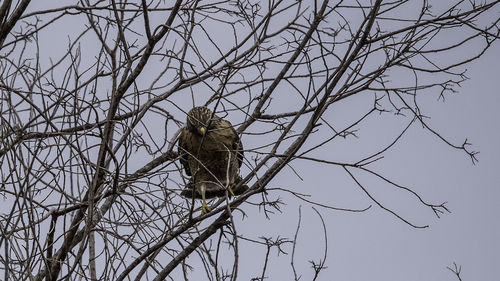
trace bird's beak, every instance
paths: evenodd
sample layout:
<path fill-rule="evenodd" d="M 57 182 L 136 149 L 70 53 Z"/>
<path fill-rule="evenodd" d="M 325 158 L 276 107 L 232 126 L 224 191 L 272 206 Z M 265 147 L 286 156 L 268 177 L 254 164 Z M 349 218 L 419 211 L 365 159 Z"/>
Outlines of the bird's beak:
<path fill-rule="evenodd" d="M 206 131 L 206 128 L 205 127 L 201 127 L 199 128 L 199 132 L 201 135 L 205 135 Z"/>

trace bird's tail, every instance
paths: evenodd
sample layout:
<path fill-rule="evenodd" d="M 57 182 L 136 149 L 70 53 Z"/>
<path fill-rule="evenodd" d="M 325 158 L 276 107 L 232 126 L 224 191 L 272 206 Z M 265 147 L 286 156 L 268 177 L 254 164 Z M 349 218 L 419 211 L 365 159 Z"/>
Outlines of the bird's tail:
<path fill-rule="evenodd" d="M 202 197 L 200 191 L 196 189 L 194 183 L 190 180 L 181 193 L 181 197 L 182 196 L 186 198 L 190 198 L 201 199 Z M 221 188 L 215 189 L 211 188 L 207 188 L 205 195 L 207 199 L 218 197 L 224 197 L 226 193 L 226 189 Z M 238 187 L 232 189 L 235 196 L 241 195 L 242 194 L 249 189 L 248 185 L 243 184 Z M 243 180 L 239 175 L 235 180 L 234 185 L 237 186 Z"/>

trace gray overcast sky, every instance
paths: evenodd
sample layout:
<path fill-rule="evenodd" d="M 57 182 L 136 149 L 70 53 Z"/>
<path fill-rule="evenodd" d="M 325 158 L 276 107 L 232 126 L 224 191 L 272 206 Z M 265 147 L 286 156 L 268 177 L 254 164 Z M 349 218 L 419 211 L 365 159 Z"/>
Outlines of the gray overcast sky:
<path fill-rule="evenodd" d="M 470 79 L 464 82 L 457 95 L 446 95 L 446 102 L 438 101 L 435 93 L 419 96 L 424 114 L 433 117 L 428 123 L 453 143 L 461 144 L 467 137 L 474 150 L 480 151 L 478 164 L 473 166 L 467 155 L 444 144 L 435 136 L 415 125 L 395 148 L 372 167 L 396 182 L 410 187 L 432 204 L 446 201 L 451 213 L 442 215 L 439 219 L 412 196 L 365 175 L 359 174 L 359 178 L 379 200 L 405 218 L 418 225 L 430 225 L 424 229 L 412 228 L 377 206 L 337 167 L 320 165 L 302 161 L 293 162 L 293 167 L 303 180 L 298 178 L 291 169 L 286 169 L 270 183 L 269 188 L 283 188 L 313 195 L 310 199 L 316 202 L 347 208 L 360 209 L 373 205 L 367 212 L 355 213 L 338 211 L 317 207 L 325 222 L 327 228 L 328 254 L 325 269 L 318 280 L 364 281 L 369 280 L 457 280 L 447 268 L 455 262 L 462 267 L 462 280 L 498 280 L 498 268 L 500 264 L 500 185 L 500 171 L 498 161 L 500 157 L 500 128 L 498 124 L 500 104 L 499 80 L 500 45 L 496 44 L 482 57 L 469 65 L 467 74 Z M 269 220 L 248 203 L 241 206 L 249 216 L 242 221 L 240 214 L 235 214 L 237 231 L 253 239 L 265 236 L 293 238 L 296 231 L 300 205 L 302 219 L 295 256 L 297 271 L 308 281 L 313 274 L 309 260 L 317 261 L 323 257 L 324 237 L 319 217 L 309 204 L 296 200 L 285 192 L 270 192 L 270 198 L 281 197 L 287 205 Z M 398 133 L 402 123 L 382 123 L 372 120 L 359 131 L 359 139 L 351 138 L 337 147 L 327 146 L 316 153 L 326 153 L 336 159 L 357 159 L 387 142 L 387 138 L 378 138 L 384 133 Z M 257 275 L 255 271 L 263 261 L 265 249 L 240 240 L 240 280 L 246 280 Z M 272 280 L 290 280 L 293 275 L 290 262 L 292 248 L 289 244 L 284 249 L 289 255 L 284 257 L 273 249 L 268 274 Z M 339 122 L 345 112 L 355 110 L 366 101 L 354 99 L 341 107 L 334 109 L 330 118 Z M 52 45 L 56 40 L 43 39 L 45 60 L 61 51 Z M 52 36 L 62 36 L 64 43 L 67 35 L 62 32 Z M 242 139 L 247 147 L 253 147 L 249 140 Z M 260 202 L 259 198 L 250 198 L 250 202 Z M 158 138 L 162 138 L 163 131 L 158 130 Z M 234 122 L 234 114 L 226 117 Z M 143 163 L 130 163 L 140 167 Z M 147 74 L 138 79 L 148 79 Z M 93 53 L 90 48 L 82 51 Z M 155 72 L 154 67 L 146 71 Z M 67 48 L 63 43 L 59 48 Z M 167 108 L 175 112 L 176 108 Z"/>
<path fill-rule="evenodd" d="M 470 79 L 463 83 L 457 95 L 448 95 L 445 102 L 437 101 L 435 93 L 423 99 L 424 114 L 431 116 L 430 125 L 456 144 L 460 144 L 467 138 L 473 145 L 473 150 L 480 151 L 478 165 L 473 165 L 467 155 L 442 143 L 434 136 L 416 126 L 392 152 L 377 167 L 399 183 L 410 186 L 432 204 L 446 201 L 451 213 L 442 215 L 438 220 L 430 210 L 423 208 L 406 194 L 401 194 L 381 183 L 368 182 L 371 191 L 378 195 L 379 199 L 414 223 L 429 226 L 425 229 L 414 229 L 374 205 L 370 210 L 362 213 L 347 213 L 319 208 L 328 227 L 328 249 L 327 268 L 320 276 L 320 280 L 362 281 L 367 280 L 457 280 L 447 268 L 455 262 L 462 267 L 462 280 L 498 280 L 498 268 L 500 264 L 500 145 L 499 109 L 500 105 L 500 83 L 498 67 L 500 63 L 500 48 L 497 44 L 482 57 L 468 66 L 467 74 Z M 340 207 L 362 208 L 371 203 L 349 180 L 336 178 L 340 173 L 330 166 L 322 167 L 301 162 L 293 164 L 305 181 L 299 182 L 291 170 L 284 172 L 270 187 L 283 187 L 306 193 L 310 189 L 314 189 L 312 200 Z M 299 232 L 299 242 L 296 250 L 295 263 L 307 281 L 313 274 L 308 260 L 318 261 L 322 257 L 323 235 L 319 219 L 310 206 L 302 202 L 302 225 Z M 263 230 L 270 235 L 279 233 L 283 236 L 293 238 L 298 218 L 298 202 L 294 200 L 284 200 L 288 205 L 268 222 L 262 214 L 252 214 L 242 223 L 238 224 L 239 231 L 249 234 L 262 235 Z M 271 276 L 287 276 L 281 280 L 287 280 L 293 277 L 288 257 L 280 261 L 276 258 L 269 268 Z M 252 267 L 256 261 L 251 255 L 242 255 L 242 264 L 250 263 Z M 242 276 L 247 276 L 242 265 Z"/>
<path fill-rule="evenodd" d="M 439 142 L 436 137 L 416 128 L 380 167 L 388 171 L 399 183 L 408 184 L 434 204 L 448 200 L 448 206 L 452 213 L 443 215 L 440 219 L 435 218 L 430 212 L 408 202 L 393 203 L 403 199 L 390 192 L 382 192 L 383 201 L 398 207 L 407 218 L 419 224 L 430 224 L 428 229 L 413 229 L 375 206 L 366 212 L 354 214 L 323 210 L 323 215 L 328 227 L 328 268 L 321 276 L 321 280 L 454 280 L 453 275 L 445 268 L 455 262 L 463 267 L 462 274 L 463 280 L 497 280 L 500 263 L 500 155 L 500 127 L 498 123 L 500 103 L 500 81 L 498 77 L 500 61 L 500 49 L 498 45 L 469 66 L 467 74 L 471 79 L 464 83 L 459 94 L 447 98 L 445 103 L 437 102 L 425 105 L 428 115 L 432 116 L 430 124 L 456 143 L 462 143 L 467 137 L 475 149 L 480 151 L 478 164 L 474 166 L 465 154 L 454 150 Z M 314 221 L 303 226 L 297 259 L 305 262 L 311 259 L 316 260 L 321 257 L 318 247 L 309 248 L 308 239 L 322 239 L 318 221 L 311 209 L 303 206 L 303 216 Z M 326 166 L 320 171 L 303 171 L 304 181 L 299 188 L 319 188 L 330 189 L 339 185 Z M 297 205 L 288 205 L 280 219 L 291 221 L 287 228 L 289 234 L 294 232 L 297 218 Z M 325 192 L 323 197 L 313 198 L 322 202 L 331 202 L 329 194 Z M 385 185 L 369 187 L 375 191 Z M 345 206 L 342 201 L 332 199 L 341 206 Z M 359 201 L 351 205 L 359 207 Z M 428 99 L 435 101 L 436 95 Z M 269 227 L 277 223 L 270 221 Z M 312 231 L 303 230 L 312 227 Z"/>

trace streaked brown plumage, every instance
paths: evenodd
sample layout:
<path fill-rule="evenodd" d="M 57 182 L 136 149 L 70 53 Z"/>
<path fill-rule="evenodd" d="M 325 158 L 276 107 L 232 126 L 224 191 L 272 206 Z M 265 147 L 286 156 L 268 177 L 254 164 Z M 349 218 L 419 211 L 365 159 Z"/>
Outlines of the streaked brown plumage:
<path fill-rule="evenodd" d="M 239 175 L 239 169 L 243 160 L 243 148 L 239 137 L 231 123 L 213 114 L 211 110 L 206 107 L 195 107 L 188 112 L 186 125 L 179 136 L 178 148 L 181 156 L 180 161 L 187 175 L 191 177 L 190 181 L 181 194 L 183 196 L 189 198 L 202 198 L 202 213 L 206 213 L 210 210 L 206 204 L 205 199 L 224 196 L 227 188 L 232 195 L 238 195 L 244 192 L 248 187 L 244 185 L 236 191 L 231 189 L 242 179 Z"/>

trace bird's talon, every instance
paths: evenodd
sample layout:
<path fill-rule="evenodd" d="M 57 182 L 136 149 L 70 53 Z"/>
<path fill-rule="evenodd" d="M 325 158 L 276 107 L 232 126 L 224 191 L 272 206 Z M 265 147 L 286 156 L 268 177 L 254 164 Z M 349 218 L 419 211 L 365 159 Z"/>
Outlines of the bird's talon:
<path fill-rule="evenodd" d="M 207 205 L 205 201 L 203 201 L 202 204 L 202 209 L 201 211 L 202 215 L 209 213 L 211 210 L 211 208 Z"/>

